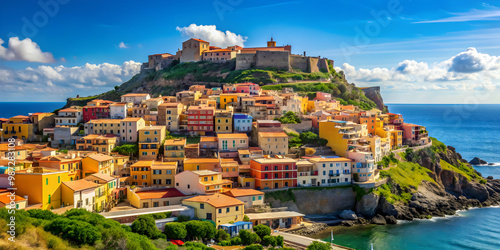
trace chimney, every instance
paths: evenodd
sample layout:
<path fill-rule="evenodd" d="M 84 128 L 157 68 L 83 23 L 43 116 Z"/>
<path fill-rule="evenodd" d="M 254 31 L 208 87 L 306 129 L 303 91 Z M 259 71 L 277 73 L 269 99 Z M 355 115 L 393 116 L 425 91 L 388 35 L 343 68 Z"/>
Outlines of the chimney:
<path fill-rule="evenodd" d="M 303 54 L 304 58 L 306 55 L 306 51 L 304 51 Z"/>

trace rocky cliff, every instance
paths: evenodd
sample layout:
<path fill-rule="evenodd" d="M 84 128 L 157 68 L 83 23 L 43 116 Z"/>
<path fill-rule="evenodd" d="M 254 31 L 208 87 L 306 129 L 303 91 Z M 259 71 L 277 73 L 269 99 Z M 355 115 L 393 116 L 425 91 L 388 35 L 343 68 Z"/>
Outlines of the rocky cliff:
<path fill-rule="evenodd" d="M 288 200 L 282 202 L 277 195 L 266 195 L 266 201 L 275 207 L 285 206 L 292 210 L 307 214 L 339 214 L 345 210 L 352 210 L 363 219 L 353 222 L 357 223 L 370 222 L 378 224 L 393 218 L 404 220 L 412 220 L 416 218 L 427 218 L 431 216 L 441 216 L 454 214 L 458 210 L 463 210 L 472 207 L 480 207 L 500 204 L 500 180 L 489 177 L 485 179 L 477 172 L 471 166 L 454 148 L 435 141 L 432 147 L 413 152 L 412 150 L 403 153 L 399 164 L 394 163 L 394 169 L 409 165 L 409 169 L 403 169 L 410 179 L 422 179 L 422 181 L 416 184 L 405 183 L 405 179 L 400 176 L 401 172 L 389 170 L 381 171 L 381 175 L 390 177 L 389 183 L 375 189 L 365 189 L 354 187 L 318 188 L 290 190 Z M 416 176 L 423 173 L 427 178 Z M 412 177 L 412 171 L 416 171 Z M 342 223 L 348 225 L 353 225 L 348 223 Z"/>
<path fill-rule="evenodd" d="M 373 101 L 377 106 L 377 108 L 383 111 L 388 111 L 388 108 L 384 103 L 382 96 L 380 92 L 380 87 L 378 86 L 374 87 L 366 87 L 360 88 L 364 93 L 366 97 Z"/>

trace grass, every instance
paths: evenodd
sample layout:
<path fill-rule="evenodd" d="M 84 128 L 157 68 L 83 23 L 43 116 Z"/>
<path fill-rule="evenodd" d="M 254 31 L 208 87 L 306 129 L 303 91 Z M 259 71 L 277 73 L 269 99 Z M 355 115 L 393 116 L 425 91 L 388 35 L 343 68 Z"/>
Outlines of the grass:
<path fill-rule="evenodd" d="M 444 153 L 446 150 L 446 145 L 442 142 L 438 141 L 436 138 L 432 137 L 429 138 L 432 140 L 432 146 L 431 148 L 434 152 L 439 153 Z"/>
<path fill-rule="evenodd" d="M 411 199 L 411 195 L 417 191 L 419 186 L 422 181 L 426 181 L 436 183 L 428 174 L 432 172 L 430 170 L 421 166 L 416 163 L 410 162 L 399 162 L 397 167 L 392 168 L 388 170 L 384 170 L 380 172 L 381 177 L 391 177 L 390 183 L 382 185 L 375 190 L 374 193 L 384 196 L 390 203 L 403 202 L 407 202 Z M 397 183 L 401 188 L 401 194 L 396 194 L 391 191 L 393 183 L 395 184 Z"/>

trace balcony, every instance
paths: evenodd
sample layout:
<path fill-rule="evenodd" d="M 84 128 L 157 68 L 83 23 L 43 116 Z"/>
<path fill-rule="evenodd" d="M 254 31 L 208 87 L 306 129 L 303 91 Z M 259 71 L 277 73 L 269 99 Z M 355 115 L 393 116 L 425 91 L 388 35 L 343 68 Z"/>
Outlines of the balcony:
<path fill-rule="evenodd" d="M 336 177 L 340 176 L 340 173 L 331 173 L 327 176 L 332 177 Z"/>

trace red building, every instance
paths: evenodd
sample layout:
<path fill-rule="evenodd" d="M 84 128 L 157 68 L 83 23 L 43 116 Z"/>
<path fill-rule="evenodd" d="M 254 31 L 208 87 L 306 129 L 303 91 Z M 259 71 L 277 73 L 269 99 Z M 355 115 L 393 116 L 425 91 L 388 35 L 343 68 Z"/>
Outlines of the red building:
<path fill-rule="evenodd" d="M 84 122 L 87 122 L 94 119 L 109 118 L 110 118 L 110 109 L 109 105 L 115 103 L 111 101 L 101 100 L 93 100 L 83 107 L 83 118 Z"/>
<path fill-rule="evenodd" d="M 256 189 L 272 189 L 288 187 L 297 187 L 297 167 L 296 165 L 297 161 L 290 158 L 285 158 L 280 156 L 276 156 L 280 158 L 266 158 L 252 159 L 250 163 L 251 176 L 255 179 L 255 185 Z"/>
<path fill-rule="evenodd" d="M 191 135 L 203 135 L 212 134 L 214 130 L 214 117 L 215 109 L 214 107 L 196 106 L 190 106 L 187 111 L 188 115 L 188 130 Z"/>

